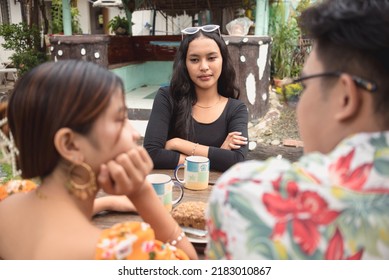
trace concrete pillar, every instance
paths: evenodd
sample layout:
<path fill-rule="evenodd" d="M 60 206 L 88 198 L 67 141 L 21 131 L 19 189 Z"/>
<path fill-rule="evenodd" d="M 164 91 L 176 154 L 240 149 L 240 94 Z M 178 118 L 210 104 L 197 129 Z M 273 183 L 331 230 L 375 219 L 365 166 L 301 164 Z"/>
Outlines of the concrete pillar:
<path fill-rule="evenodd" d="M 256 2 L 256 6 L 255 27 L 255 35 L 264 36 L 268 35 L 269 17 L 269 0 L 257 0 Z"/>

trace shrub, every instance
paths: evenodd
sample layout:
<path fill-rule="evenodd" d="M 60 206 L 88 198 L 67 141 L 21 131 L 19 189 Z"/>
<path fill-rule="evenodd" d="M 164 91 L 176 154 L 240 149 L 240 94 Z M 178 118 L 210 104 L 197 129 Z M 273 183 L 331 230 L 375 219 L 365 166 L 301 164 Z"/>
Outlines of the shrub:
<path fill-rule="evenodd" d="M 287 19 L 285 17 L 285 7 L 283 2 L 278 2 L 271 6 L 269 32 L 273 39 L 271 50 L 272 67 L 274 71 L 274 76 L 281 78 L 298 76 L 302 65 L 296 64 L 294 60 L 295 52 L 298 47 L 299 43 L 300 32 L 295 15 L 293 15 Z"/>
<path fill-rule="evenodd" d="M 4 36 L 3 37 L 5 41 L 2 45 L 5 49 L 10 50 L 14 52 L 10 57 L 10 59 L 15 68 L 17 68 L 19 77 L 21 76 L 26 72 L 47 60 L 46 55 L 43 48 L 40 47 L 41 42 L 41 38 L 40 34 L 39 29 L 34 26 L 30 27 L 24 23 L 19 23 L 17 24 L 6 24 L 0 25 L 0 36 Z"/>

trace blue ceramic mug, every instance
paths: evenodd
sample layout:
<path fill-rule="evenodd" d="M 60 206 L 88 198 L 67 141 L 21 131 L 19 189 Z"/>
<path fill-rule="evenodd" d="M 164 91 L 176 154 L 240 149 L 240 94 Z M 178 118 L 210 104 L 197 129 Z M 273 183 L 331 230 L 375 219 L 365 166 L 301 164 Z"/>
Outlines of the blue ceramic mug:
<path fill-rule="evenodd" d="M 183 184 L 185 188 L 193 190 L 203 190 L 208 188 L 209 178 L 210 161 L 207 157 L 199 156 L 190 156 L 185 158 L 185 163 L 177 166 L 174 172 L 174 175 L 177 181 Z M 178 176 L 178 171 L 182 168 L 184 168 L 184 179 L 180 179 Z"/>
<path fill-rule="evenodd" d="M 151 174 L 147 176 L 147 180 L 151 183 L 156 193 L 160 199 L 166 209 L 170 212 L 174 206 L 178 204 L 182 200 L 184 193 L 183 187 L 179 183 L 174 183 L 169 175 L 163 174 Z M 173 199 L 173 189 L 174 187 L 178 189 L 179 193 L 178 197 L 175 199 Z"/>

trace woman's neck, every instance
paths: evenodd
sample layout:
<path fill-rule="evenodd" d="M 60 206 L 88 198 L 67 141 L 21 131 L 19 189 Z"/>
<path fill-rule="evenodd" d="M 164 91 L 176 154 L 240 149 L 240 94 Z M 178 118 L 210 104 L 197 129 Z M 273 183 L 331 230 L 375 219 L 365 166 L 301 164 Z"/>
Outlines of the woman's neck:
<path fill-rule="evenodd" d="M 197 88 L 196 91 L 196 96 L 197 100 L 196 104 L 207 106 L 213 105 L 214 104 L 219 101 L 220 101 L 221 96 L 220 95 L 218 92 L 216 87 L 208 89 L 201 89 Z"/>
<path fill-rule="evenodd" d="M 56 203 L 60 201 L 62 205 L 65 204 L 76 209 L 89 219 L 91 219 L 92 215 L 93 207 L 94 200 L 96 195 L 92 195 L 84 200 L 82 200 L 69 192 L 67 188 L 67 184 L 69 184 L 69 177 L 59 170 L 55 170 L 53 173 L 43 179 L 41 185 L 37 188 L 36 193 L 37 197 L 41 199 L 47 200 L 50 202 Z"/>
<path fill-rule="evenodd" d="M 219 95 L 217 95 L 215 99 L 215 97 L 210 98 L 206 100 L 197 100 L 196 104 L 194 106 L 204 109 L 209 109 L 214 107 L 220 103 L 221 101 L 221 96 Z"/>
<path fill-rule="evenodd" d="M 210 88 L 202 88 L 196 87 L 195 90 L 196 95 L 198 100 L 203 99 L 205 100 L 214 98 L 219 95 L 217 87 L 217 85 L 215 85 Z"/>

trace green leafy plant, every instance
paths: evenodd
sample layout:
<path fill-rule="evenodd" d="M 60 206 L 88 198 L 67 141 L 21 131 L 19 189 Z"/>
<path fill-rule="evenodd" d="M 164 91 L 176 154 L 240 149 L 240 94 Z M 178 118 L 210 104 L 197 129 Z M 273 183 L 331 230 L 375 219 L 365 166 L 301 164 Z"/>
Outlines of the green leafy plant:
<path fill-rule="evenodd" d="M 72 30 L 73 34 L 82 34 L 82 31 L 79 18 L 80 17 L 80 13 L 77 7 L 71 7 L 71 16 L 72 20 L 71 22 L 72 26 Z"/>
<path fill-rule="evenodd" d="M 108 27 L 111 28 L 112 32 L 113 32 L 118 35 L 128 35 L 129 33 L 129 22 L 126 17 L 122 17 L 119 15 L 117 15 L 110 20 L 108 24 Z"/>
<path fill-rule="evenodd" d="M 12 172 L 12 167 L 10 163 L 4 161 L 4 156 L 1 150 L 0 151 L 0 163 L 1 161 L 0 168 L 0 184 L 5 183 L 14 178 Z"/>
<path fill-rule="evenodd" d="M 293 15 L 287 19 L 285 17 L 285 7 L 283 2 L 277 2 L 272 5 L 270 16 L 269 32 L 273 40 L 271 53 L 272 67 L 274 72 L 274 76 L 280 78 L 297 76 L 301 69 L 302 65 L 295 65 L 294 60 L 295 52 L 299 45 L 300 31 L 298 27 L 296 17 Z"/>
<path fill-rule="evenodd" d="M 10 56 L 10 59 L 15 68 L 17 68 L 19 77 L 34 67 L 42 63 L 47 60 L 47 58 L 44 49 L 40 47 L 41 42 L 41 38 L 40 34 L 39 29 L 34 26 L 30 27 L 24 23 L 17 24 L 6 24 L 0 25 L 0 36 L 3 36 L 5 42 L 1 45 L 7 50 L 11 50 L 15 52 Z"/>
<path fill-rule="evenodd" d="M 1 175 L 2 175 L 0 179 L 0 183 L 4 184 L 5 183 L 13 179 L 14 178 L 12 174 L 12 168 L 10 164 L 3 163 L 5 164 L 1 164 L 0 167 Z"/>

